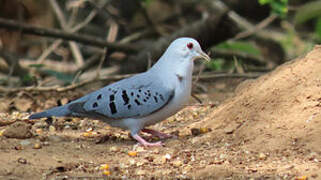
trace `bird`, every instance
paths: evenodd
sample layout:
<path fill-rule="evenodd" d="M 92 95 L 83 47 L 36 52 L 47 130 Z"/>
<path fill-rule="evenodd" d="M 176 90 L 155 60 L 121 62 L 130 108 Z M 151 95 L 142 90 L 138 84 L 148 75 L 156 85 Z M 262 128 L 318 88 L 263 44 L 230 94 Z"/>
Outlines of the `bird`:
<path fill-rule="evenodd" d="M 108 124 L 113 127 L 117 127 L 122 129 L 129 130 L 132 137 L 145 147 L 156 146 L 163 146 L 162 141 L 154 142 L 148 142 L 138 134 L 144 132 L 159 137 L 161 140 L 172 136 L 152 129 L 145 128 L 162 121 L 173 115 L 183 108 L 187 103 L 191 94 L 192 84 L 192 76 L 195 59 L 203 59 L 210 62 L 210 57 L 202 50 L 200 45 L 197 40 L 187 37 L 181 37 L 172 42 L 160 58 L 152 67 L 145 72 L 137 74 L 128 78 L 118 81 L 61 106 L 54 107 L 45 111 L 30 115 L 28 119 L 36 119 L 52 117 L 85 117 L 100 120 Z"/>

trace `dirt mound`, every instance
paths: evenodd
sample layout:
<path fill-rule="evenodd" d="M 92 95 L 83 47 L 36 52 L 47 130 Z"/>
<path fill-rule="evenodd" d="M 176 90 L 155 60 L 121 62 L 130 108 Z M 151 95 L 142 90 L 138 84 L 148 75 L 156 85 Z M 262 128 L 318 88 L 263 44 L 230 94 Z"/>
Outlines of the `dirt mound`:
<path fill-rule="evenodd" d="M 292 162 L 295 170 L 296 166 L 303 165 L 310 162 L 317 162 L 321 161 L 320 155 L 321 153 L 321 90 L 321 46 L 317 46 L 303 58 L 294 60 L 281 66 L 274 71 L 255 80 L 242 82 L 236 90 L 235 96 L 231 98 L 217 108 L 210 114 L 202 120 L 188 127 L 209 127 L 214 130 L 198 139 L 200 144 L 207 142 L 225 144 L 237 151 L 243 150 L 249 152 L 261 153 L 262 158 L 269 156 L 280 157 L 264 163 L 274 163 L 271 161 L 279 161 L 299 158 L 301 162 Z M 313 174 L 315 170 L 307 168 L 304 173 L 300 170 L 299 174 Z M 202 171 L 201 175 L 209 170 L 214 170 L 212 168 Z M 282 169 L 282 165 L 274 167 L 279 169 L 277 171 Z"/>

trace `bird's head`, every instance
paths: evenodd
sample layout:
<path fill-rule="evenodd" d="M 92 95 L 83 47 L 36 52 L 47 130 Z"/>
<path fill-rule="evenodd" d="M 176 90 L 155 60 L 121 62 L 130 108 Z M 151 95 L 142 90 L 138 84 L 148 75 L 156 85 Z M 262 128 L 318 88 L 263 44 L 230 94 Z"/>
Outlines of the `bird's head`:
<path fill-rule="evenodd" d="M 167 50 L 168 54 L 171 54 L 172 56 L 176 56 L 176 58 L 178 58 L 184 61 L 189 60 L 187 61 L 192 61 L 196 59 L 203 59 L 207 61 L 210 61 L 210 57 L 204 52 L 202 50 L 199 43 L 194 39 L 193 38 L 189 38 L 183 37 L 184 38 L 179 38 L 173 41 L 170 45 Z"/>

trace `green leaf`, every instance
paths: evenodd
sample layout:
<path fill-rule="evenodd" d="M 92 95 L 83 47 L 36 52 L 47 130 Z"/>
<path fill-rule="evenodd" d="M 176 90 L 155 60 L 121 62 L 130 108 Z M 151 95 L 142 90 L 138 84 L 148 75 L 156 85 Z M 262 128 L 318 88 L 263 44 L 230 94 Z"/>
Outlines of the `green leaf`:
<path fill-rule="evenodd" d="M 40 68 L 44 67 L 46 65 L 42 64 L 30 64 L 29 67 Z"/>
<path fill-rule="evenodd" d="M 259 0 L 259 4 L 264 5 L 265 5 L 269 3 L 272 3 L 270 2 L 274 0 Z"/>
<path fill-rule="evenodd" d="M 27 74 L 23 76 L 20 78 L 20 82 L 21 81 L 23 85 L 30 85 L 34 83 L 32 82 L 34 82 L 36 78 L 30 74 Z"/>
<path fill-rule="evenodd" d="M 72 82 L 73 78 L 73 76 L 71 75 L 66 74 L 59 72 L 51 70 L 43 70 L 43 72 L 47 74 L 55 77 L 59 80 L 61 80 L 65 83 L 68 84 Z"/>
<path fill-rule="evenodd" d="M 271 8 L 271 12 L 277 14 L 279 17 L 284 18 L 286 15 L 288 11 L 287 4 L 288 6 L 288 0 L 258 0 L 259 4 L 264 5 L 269 5 Z"/>
<path fill-rule="evenodd" d="M 250 43 L 245 41 L 236 41 L 232 42 L 224 42 L 219 44 L 214 48 L 222 49 L 226 49 L 234 51 L 238 51 L 249 54 L 259 56 L 261 55 L 260 50 Z"/>
<path fill-rule="evenodd" d="M 219 58 L 215 58 L 217 59 L 214 59 L 206 64 L 206 66 L 213 70 L 223 70 L 224 63 L 225 63 L 224 59 Z"/>

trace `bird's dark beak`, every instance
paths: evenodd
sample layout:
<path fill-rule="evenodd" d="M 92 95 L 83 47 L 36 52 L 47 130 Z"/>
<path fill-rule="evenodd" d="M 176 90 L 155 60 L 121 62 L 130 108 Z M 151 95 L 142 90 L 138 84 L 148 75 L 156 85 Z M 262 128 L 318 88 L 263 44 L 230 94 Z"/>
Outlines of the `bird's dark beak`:
<path fill-rule="evenodd" d="M 203 51 L 199 52 L 199 58 L 203 59 L 207 62 L 210 62 L 211 58 L 204 52 Z"/>

